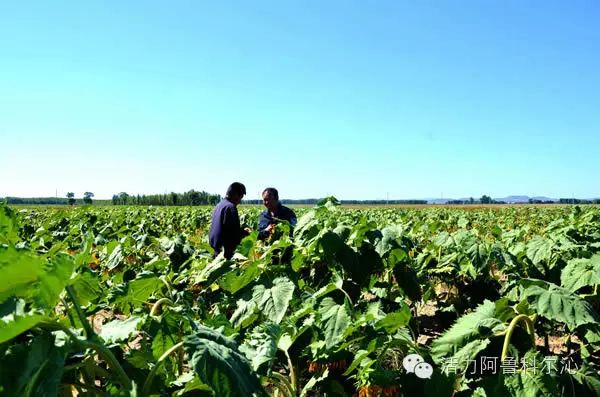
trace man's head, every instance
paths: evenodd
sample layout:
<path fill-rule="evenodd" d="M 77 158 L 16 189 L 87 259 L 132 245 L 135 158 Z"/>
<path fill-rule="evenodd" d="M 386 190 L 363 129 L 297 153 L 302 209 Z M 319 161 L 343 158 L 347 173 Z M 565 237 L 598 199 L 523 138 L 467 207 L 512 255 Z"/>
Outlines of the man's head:
<path fill-rule="evenodd" d="M 278 192 L 275 188 L 269 187 L 263 190 L 262 197 L 264 206 L 270 211 L 274 211 L 277 207 L 279 203 L 279 199 Z"/>
<path fill-rule="evenodd" d="M 243 197 L 246 193 L 246 189 L 244 185 L 243 184 L 238 182 L 233 182 L 228 188 L 226 194 L 226 198 L 230 201 L 236 205 L 240 203 Z"/>

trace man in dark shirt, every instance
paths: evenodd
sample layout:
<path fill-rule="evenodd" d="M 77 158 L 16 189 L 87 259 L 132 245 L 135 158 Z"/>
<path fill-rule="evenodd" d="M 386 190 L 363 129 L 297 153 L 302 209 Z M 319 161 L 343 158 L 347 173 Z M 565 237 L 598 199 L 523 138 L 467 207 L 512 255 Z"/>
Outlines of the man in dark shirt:
<path fill-rule="evenodd" d="M 229 186 L 225 197 L 215 208 L 212 215 L 212 221 L 209 236 L 209 242 L 215 253 L 215 257 L 223 250 L 225 259 L 231 259 L 237 246 L 243 238 L 249 234 L 250 230 L 241 228 L 237 208 L 237 206 L 241 201 L 246 192 L 245 186 L 238 182 L 234 182 Z"/>
<path fill-rule="evenodd" d="M 283 220 L 288 221 L 293 228 L 297 222 L 297 218 L 294 212 L 289 208 L 282 205 L 279 201 L 278 191 L 274 188 L 270 187 L 264 190 L 262 194 L 263 203 L 266 208 L 266 210 L 261 213 L 259 219 L 259 232 L 258 239 L 264 239 L 271 235 L 275 228 L 275 224 Z"/>

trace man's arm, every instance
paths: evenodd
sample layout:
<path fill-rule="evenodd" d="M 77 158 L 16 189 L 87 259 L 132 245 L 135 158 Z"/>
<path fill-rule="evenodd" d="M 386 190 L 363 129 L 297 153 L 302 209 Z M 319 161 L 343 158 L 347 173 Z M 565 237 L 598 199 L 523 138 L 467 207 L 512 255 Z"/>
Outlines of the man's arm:
<path fill-rule="evenodd" d="M 258 237 L 260 240 L 264 239 L 268 237 L 269 233 L 267 229 L 270 223 L 271 223 L 268 217 L 265 213 L 266 212 L 262 212 L 259 217 L 259 232 Z"/>
<path fill-rule="evenodd" d="M 291 209 L 289 209 L 290 213 L 290 221 L 289 221 L 292 227 L 295 227 L 297 223 L 297 217 L 293 210 Z"/>

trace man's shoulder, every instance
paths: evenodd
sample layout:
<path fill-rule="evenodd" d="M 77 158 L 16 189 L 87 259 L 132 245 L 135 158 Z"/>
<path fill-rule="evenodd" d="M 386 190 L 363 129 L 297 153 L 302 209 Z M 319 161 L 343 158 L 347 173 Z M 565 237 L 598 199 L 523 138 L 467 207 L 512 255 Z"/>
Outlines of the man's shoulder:
<path fill-rule="evenodd" d="M 229 201 L 225 199 L 224 199 L 216 205 L 214 209 L 215 214 L 216 213 L 220 213 L 221 214 L 226 211 L 228 212 L 236 209 L 235 205 Z"/>
<path fill-rule="evenodd" d="M 282 205 L 282 211 L 287 214 L 290 215 L 295 215 L 294 211 L 290 208 L 286 206 Z"/>
<path fill-rule="evenodd" d="M 233 203 L 226 199 L 222 199 L 217 205 L 218 208 L 235 208 L 235 206 Z"/>

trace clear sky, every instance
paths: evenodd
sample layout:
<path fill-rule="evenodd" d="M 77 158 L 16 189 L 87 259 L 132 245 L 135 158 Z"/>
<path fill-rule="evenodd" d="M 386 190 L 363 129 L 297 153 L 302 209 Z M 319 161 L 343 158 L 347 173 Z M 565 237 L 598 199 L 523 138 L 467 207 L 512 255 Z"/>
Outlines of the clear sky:
<path fill-rule="evenodd" d="M 100 198 L 110 198 L 114 192 L 157 193 L 194 189 L 223 194 L 230 181 L 246 183 L 249 198 L 258 198 L 263 187 L 276 186 L 284 198 L 336 196 L 345 199 L 453 197 L 518 194 L 584 198 L 600 196 L 600 1 L 514 1 L 428 1 L 193 1 L 0 1 L 0 196 L 51 196 L 92 191 Z"/>

